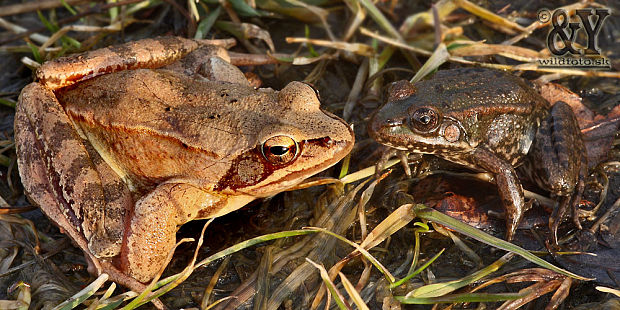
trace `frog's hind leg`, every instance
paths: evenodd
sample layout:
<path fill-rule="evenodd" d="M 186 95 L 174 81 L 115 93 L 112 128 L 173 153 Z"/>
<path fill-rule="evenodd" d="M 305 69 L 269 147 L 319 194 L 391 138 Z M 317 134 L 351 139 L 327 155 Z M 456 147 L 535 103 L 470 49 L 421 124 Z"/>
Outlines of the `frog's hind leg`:
<path fill-rule="evenodd" d="M 533 178 L 540 187 L 550 191 L 551 195 L 559 200 L 550 218 L 549 223 L 554 242 L 557 242 L 557 230 L 565 215 L 571 210 L 573 219 L 577 226 L 580 227 L 577 205 L 581 199 L 584 188 L 584 179 L 587 173 L 587 160 L 585 154 L 585 148 L 577 121 L 569 105 L 560 101 L 553 105 L 548 117 L 543 119 L 537 131 L 532 150 L 529 155 L 528 162 L 534 171 Z"/>
<path fill-rule="evenodd" d="M 198 41 L 176 37 L 158 37 L 160 38 L 145 39 L 118 45 L 60 58 L 45 63 L 38 69 L 36 74 L 39 81 L 49 89 L 54 90 L 64 87 L 104 74 L 126 70 L 145 68 L 157 68 L 165 66 L 182 58 L 200 46 Z"/>
<path fill-rule="evenodd" d="M 554 244 L 557 244 L 557 231 L 564 218 L 570 209 L 573 222 L 580 231 L 582 228 L 580 221 L 580 217 L 578 205 L 579 205 L 585 186 L 585 178 L 587 174 L 587 160 L 585 154 L 583 154 L 580 166 L 579 175 L 576 185 L 572 194 L 568 196 L 558 196 L 558 202 L 549 219 L 549 224 L 553 239 Z"/>
<path fill-rule="evenodd" d="M 101 178 L 86 147 L 52 92 L 38 83 L 30 83 L 22 92 L 16 110 L 15 135 L 20 173 L 25 190 L 51 220 L 55 221 L 85 252 L 95 257 L 112 256 L 120 252 L 120 240 L 109 240 L 106 231 L 106 203 Z"/>

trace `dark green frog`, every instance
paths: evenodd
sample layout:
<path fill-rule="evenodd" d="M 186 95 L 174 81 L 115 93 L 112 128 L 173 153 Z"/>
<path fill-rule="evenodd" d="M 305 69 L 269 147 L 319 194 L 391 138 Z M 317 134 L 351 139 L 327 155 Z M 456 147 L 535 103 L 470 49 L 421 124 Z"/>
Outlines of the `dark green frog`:
<path fill-rule="evenodd" d="M 466 68 L 440 71 L 432 79 L 412 84 L 405 81 L 395 82 L 390 89 L 387 102 L 374 114 L 368 126 L 369 133 L 376 141 L 402 151 L 434 155 L 477 171 L 485 171 L 493 174 L 498 187 L 500 196 L 507 211 L 507 239 L 511 240 L 526 209 L 522 186 L 515 171 L 516 167 L 522 166 L 525 173 L 542 188 L 548 190 L 558 201 L 550 220 L 554 240 L 559 223 L 568 210 L 572 210 L 572 216 L 579 227 L 577 204 L 581 198 L 587 166 L 583 141 L 576 119 L 570 107 L 565 102 L 557 102 L 552 106 L 523 79 L 500 71 L 485 69 Z"/>

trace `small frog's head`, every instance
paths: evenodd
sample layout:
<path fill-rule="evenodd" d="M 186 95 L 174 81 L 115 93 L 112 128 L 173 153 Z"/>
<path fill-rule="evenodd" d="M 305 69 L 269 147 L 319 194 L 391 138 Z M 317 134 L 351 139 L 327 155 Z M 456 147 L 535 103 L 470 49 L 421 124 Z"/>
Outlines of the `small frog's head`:
<path fill-rule="evenodd" d="M 242 154 L 231 167 L 226 176 L 219 181 L 218 188 L 237 191 L 255 197 L 263 197 L 272 195 L 298 184 L 305 179 L 334 165 L 350 152 L 354 143 L 354 135 L 352 129 L 340 118 L 321 109 L 317 91 L 310 85 L 299 82 L 292 82 L 278 92 L 262 90 L 274 95 L 268 104 L 264 100 L 262 110 L 257 112 L 262 115 L 257 130 L 255 148 Z"/>
<path fill-rule="evenodd" d="M 465 131 L 458 120 L 446 116 L 440 104 L 427 100 L 427 96 L 419 95 L 416 86 L 407 81 L 399 81 L 392 84 L 388 90 L 386 103 L 377 110 L 368 124 L 368 131 L 370 136 L 380 143 L 401 150 L 407 150 L 418 153 L 433 154 L 463 152 L 471 148 L 466 141 Z"/>

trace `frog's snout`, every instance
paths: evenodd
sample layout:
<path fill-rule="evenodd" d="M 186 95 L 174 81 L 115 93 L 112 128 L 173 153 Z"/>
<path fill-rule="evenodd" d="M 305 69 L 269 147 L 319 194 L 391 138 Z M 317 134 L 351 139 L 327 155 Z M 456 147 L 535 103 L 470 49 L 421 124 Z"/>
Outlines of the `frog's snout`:
<path fill-rule="evenodd" d="M 381 142 L 381 137 L 385 136 L 395 128 L 401 127 L 406 124 L 406 117 L 386 117 L 380 114 L 381 113 L 377 113 L 372 116 L 370 121 L 368 124 L 368 132 L 371 137 L 377 141 Z"/>

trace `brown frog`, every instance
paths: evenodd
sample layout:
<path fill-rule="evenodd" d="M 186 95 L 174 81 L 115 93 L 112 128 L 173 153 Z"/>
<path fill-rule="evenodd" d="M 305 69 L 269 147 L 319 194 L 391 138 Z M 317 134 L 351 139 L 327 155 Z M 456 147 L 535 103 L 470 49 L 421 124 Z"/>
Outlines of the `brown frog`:
<path fill-rule="evenodd" d="M 176 36 L 138 41 L 62 58 L 44 64 L 37 71 L 38 81 L 23 88 L 16 110 L 15 138 L 21 179 L 29 196 L 84 252 L 97 273 L 107 272 L 111 279 L 134 289 L 154 277 L 167 263 L 165 259 L 175 244 L 175 234 L 179 226 L 191 220 L 217 217 L 235 210 L 257 198 L 274 195 L 333 165 L 350 152 L 354 143 L 353 131 L 342 119 L 321 109 L 317 93 L 310 85 L 293 81 L 279 92 L 269 88 L 254 89 L 240 70 L 232 65 L 226 50 Z"/>
<path fill-rule="evenodd" d="M 396 82 L 391 88 L 387 101 L 373 116 L 368 126 L 369 133 L 376 141 L 401 151 L 433 155 L 477 171 L 483 171 L 493 173 L 503 204 L 507 211 L 507 239 L 511 240 L 527 207 L 521 185 L 514 168 L 522 165 L 525 172 L 541 187 L 551 192 L 558 202 L 549 222 L 555 241 L 557 228 L 564 215 L 570 207 L 574 221 L 579 226 L 577 207 L 582 195 L 587 167 L 583 141 L 576 119 L 570 107 L 565 102 L 557 102 L 552 106 L 523 79 L 503 72 L 489 69 L 464 68 L 437 72 L 432 79 L 411 84 L 407 81 Z"/>

